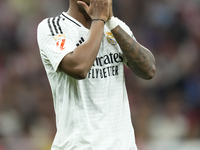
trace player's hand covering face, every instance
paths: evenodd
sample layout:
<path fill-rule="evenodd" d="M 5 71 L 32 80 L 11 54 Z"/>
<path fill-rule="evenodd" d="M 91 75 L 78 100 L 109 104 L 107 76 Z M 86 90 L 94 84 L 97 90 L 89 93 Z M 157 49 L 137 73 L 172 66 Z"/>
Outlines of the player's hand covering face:
<path fill-rule="evenodd" d="M 88 15 L 92 18 L 90 19 L 102 19 L 106 21 L 109 19 L 109 18 L 111 3 L 113 1 L 109 0 L 90 0 L 89 2 L 89 6 L 87 5 L 87 1 L 77 1 L 77 3 L 83 7 Z"/>

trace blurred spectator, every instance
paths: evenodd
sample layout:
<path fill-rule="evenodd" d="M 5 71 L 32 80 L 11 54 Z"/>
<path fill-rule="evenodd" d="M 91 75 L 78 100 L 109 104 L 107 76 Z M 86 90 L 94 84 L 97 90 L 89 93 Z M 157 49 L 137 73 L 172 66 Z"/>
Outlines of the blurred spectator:
<path fill-rule="evenodd" d="M 170 141 L 174 141 L 178 139 L 183 139 L 186 137 L 188 129 L 188 126 L 186 118 L 184 113 L 184 109 L 182 104 L 184 103 L 184 98 L 181 94 L 180 92 L 175 89 L 173 89 L 167 94 L 166 99 L 163 95 L 163 100 L 165 101 L 163 107 L 161 107 L 159 111 L 154 112 L 151 119 L 149 123 L 149 135 L 151 140 L 162 141 L 166 141 L 164 140 Z"/>

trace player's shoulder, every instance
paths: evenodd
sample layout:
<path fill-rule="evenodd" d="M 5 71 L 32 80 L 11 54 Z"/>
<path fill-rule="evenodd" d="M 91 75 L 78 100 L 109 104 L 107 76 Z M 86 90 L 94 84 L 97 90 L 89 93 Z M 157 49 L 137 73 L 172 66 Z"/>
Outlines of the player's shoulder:
<path fill-rule="evenodd" d="M 51 32 L 52 35 L 59 34 L 57 33 L 62 33 L 62 29 L 61 22 L 63 18 L 61 15 L 59 15 L 55 17 L 49 17 L 42 20 L 38 25 L 38 31 L 46 31 L 44 30 Z"/>
<path fill-rule="evenodd" d="M 131 29 L 130 28 L 125 22 L 120 19 L 116 17 L 118 21 L 118 22 L 121 27 L 122 28 L 135 40 L 136 40 L 133 34 Z"/>
<path fill-rule="evenodd" d="M 48 25 L 47 22 L 48 18 L 43 19 L 40 23 L 39 21 L 38 28 L 39 29 L 44 28 Z"/>
<path fill-rule="evenodd" d="M 38 25 L 37 30 L 37 35 L 38 39 L 40 39 L 44 37 L 45 37 L 50 34 L 48 24 L 47 22 L 48 18 L 43 19 Z"/>

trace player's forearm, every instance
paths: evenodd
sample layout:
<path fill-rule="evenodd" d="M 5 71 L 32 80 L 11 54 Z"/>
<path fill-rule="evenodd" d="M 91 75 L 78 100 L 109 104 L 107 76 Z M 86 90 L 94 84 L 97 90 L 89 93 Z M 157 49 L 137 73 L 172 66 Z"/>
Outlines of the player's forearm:
<path fill-rule="evenodd" d="M 128 61 L 128 64 L 130 68 L 135 74 L 144 79 L 150 79 L 154 76 L 155 72 L 155 59 L 151 52 L 131 38 L 120 26 L 118 26 L 112 30 L 112 32 L 118 43 Z"/>
<path fill-rule="evenodd" d="M 82 69 L 87 71 L 85 72 L 88 72 L 92 66 L 95 60 L 99 50 L 103 34 L 104 27 L 104 23 L 101 21 L 93 21 L 90 30 L 85 42 L 74 50 L 74 54 L 77 54 L 77 60 L 79 60 L 79 63 L 82 64 L 83 68 L 85 69 Z"/>
<path fill-rule="evenodd" d="M 61 62 L 60 66 L 59 67 L 66 73 L 74 78 L 78 79 L 82 79 L 86 78 L 87 74 L 92 66 L 95 60 L 99 50 L 103 34 L 104 27 L 104 23 L 101 21 L 94 21 L 93 23 L 92 21 L 91 27 L 85 42 L 81 45 L 76 48 L 72 53 L 67 54 Z"/>

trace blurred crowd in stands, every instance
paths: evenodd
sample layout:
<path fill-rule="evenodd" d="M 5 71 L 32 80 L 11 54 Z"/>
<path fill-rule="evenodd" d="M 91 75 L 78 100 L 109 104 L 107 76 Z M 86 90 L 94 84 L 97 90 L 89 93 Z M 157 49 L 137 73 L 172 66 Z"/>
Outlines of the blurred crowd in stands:
<path fill-rule="evenodd" d="M 191 140 L 190 146 L 187 150 L 199 150 L 199 146 L 195 149 L 195 145 L 200 143 L 200 0 L 113 0 L 114 10 L 114 15 L 124 21 L 131 29 L 136 37 L 137 41 L 152 51 L 156 59 L 157 72 L 155 76 L 152 80 L 148 81 L 140 79 L 129 70 L 125 68 L 126 83 L 129 97 L 133 124 L 135 129 L 136 136 L 136 140 L 139 150 L 173 150 L 174 146 L 178 150 L 183 144 Z M 47 17 L 58 16 L 62 11 L 67 11 L 69 0 L 0 0 L 0 102 L 0 150 L 50 150 L 51 144 L 56 131 L 55 124 L 55 117 L 51 92 L 44 68 L 40 58 L 36 35 L 38 23 Z"/>

